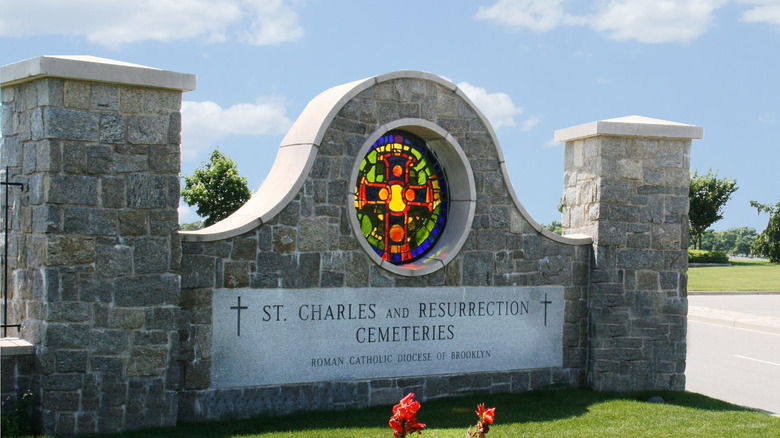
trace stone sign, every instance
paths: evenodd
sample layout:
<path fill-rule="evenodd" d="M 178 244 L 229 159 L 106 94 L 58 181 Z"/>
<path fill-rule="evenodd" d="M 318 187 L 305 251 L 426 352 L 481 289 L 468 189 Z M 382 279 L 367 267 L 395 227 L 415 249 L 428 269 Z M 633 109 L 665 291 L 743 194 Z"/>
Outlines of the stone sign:
<path fill-rule="evenodd" d="M 213 311 L 213 386 L 217 388 L 340 380 L 539 368 L 562 366 L 563 286 L 539 286 L 535 287 L 442 287 L 421 289 L 306 289 L 280 290 L 223 289 L 215 291 Z"/>
<path fill-rule="evenodd" d="M 533 219 L 518 196 L 535 188 L 513 186 L 499 141 L 487 118 L 454 83 L 425 71 L 396 71 L 330 88 L 311 100 L 281 142 L 273 167 L 259 190 L 233 215 L 200 231 L 178 232 L 181 92 L 194 89 L 196 77 L 117 61 L 79 56 L 34 58 L 0 68 L 2 115 L 0 178 L 26 185 L 7 196 L 7 321 L 31 347 L 15 356 L 2 351 L 2 396 L 16 385 L 29 387 L 41 402 L 36 411 L 40 435 L 92 434 L 205 420 L 391 404 L 412 391 L 422 400 L 471 393 L 523 392 L 556 384 L 616 391 L 682 390 L 685 386 L 689 164 L 691 141 L 703 135 L 700 127 L 636 116 L 605 120 L 556 131 L 555 140 L 565 143 L 562 235 L 553 234 Z M 531 163 L 541 158 L 530 151 L 524 158 Z"/>

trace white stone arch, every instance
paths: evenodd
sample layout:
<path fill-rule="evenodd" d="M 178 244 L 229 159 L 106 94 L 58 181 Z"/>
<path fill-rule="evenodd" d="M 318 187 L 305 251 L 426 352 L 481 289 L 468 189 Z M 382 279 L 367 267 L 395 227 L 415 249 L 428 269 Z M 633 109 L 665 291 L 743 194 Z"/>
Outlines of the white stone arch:
<path fill-rule="evenodd" d="M 364 90 L 386 81 L 408 78 L 431 81 L 453 91 L 473 109 L 485 126 L 496 149 L 501 174 L 504 178 L 507 191 L 518 211 L 534 230 L 546 237 L 560 243 L 575 245 L 589 244 L 591 240 L 589 236 L 561 236 L 548 231 L 537 222 L 521 204 L 509 178 L 505 157 L 490 122 L 461 89 L 451 82 L 431 73 L 411 70 L 401 70 L 337 86 L 325 91 L 310 101 L 281 142 L 275 161 L 267 178 L 246 204 L 225 219 L 201 230 L 179 232 L 183 241 L 215 241 L 231 238 L 253 230 L 274 217 L 293 199 L 302 187 L 313 165 L 322 139 L 334 118 L 347 103 Z"/>

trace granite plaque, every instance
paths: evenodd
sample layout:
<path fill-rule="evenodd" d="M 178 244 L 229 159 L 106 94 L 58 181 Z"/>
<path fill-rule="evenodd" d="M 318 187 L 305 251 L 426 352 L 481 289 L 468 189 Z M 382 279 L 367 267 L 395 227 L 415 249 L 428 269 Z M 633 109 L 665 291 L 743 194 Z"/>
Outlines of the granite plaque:
<path fill-rule="evenodd" d="M 281 384 L 524 369 L 562 366 L 562 342 L 564 303 L 563 286 L 540 286 L 536 287 L 443 287 L 421 288 L 241 289 L 215 289 L 213 302 L 212 383 L 214 388 Z"/>

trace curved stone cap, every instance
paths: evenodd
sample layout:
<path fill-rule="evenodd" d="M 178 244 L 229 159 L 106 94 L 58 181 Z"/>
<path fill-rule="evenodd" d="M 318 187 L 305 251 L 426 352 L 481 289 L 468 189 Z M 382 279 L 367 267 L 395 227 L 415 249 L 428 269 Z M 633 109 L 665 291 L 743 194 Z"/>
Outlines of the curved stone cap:
<path fill-rule="evenodd" d="M 505 159 L 492 126 L 484 115 L 456 85 L 436 75 L 427 72 L 404 70 L 389 73 L 341 85 L 325 91 L 310 101 L 282 141 L 271 171 L 261 186 L 248 202 L 227 218 L 209 227 L 195 231 L 180 231 L 182 241 L 213 241 L 231 238 L 250 231 L 276 216 L 298 193 L 305 181 L 312 167 L 325 132 L 344 105 L 364 90 L 386 81 L 407 78 L 431 81 L 453 91 L 475 110 L 488 130 L 497 153 L 501 172 L 505 180 L 508 191 L 516 207 L 527 222 L 539 233 L 557 242 L 576 245 L 591 244 L 591 236 L 581 235 L 560 236 L 547 230 L 534 220 L 520 202 L 509 179 Z"/>

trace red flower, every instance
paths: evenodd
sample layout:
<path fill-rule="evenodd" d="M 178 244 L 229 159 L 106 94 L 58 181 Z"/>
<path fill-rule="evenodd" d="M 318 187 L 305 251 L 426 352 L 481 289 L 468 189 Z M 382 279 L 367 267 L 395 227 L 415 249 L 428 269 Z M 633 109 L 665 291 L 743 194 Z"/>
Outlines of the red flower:
<path fill-rule="evenodd" d="M 389 422 L 390 427 L 394 429 L 396 431 L 393 435 L 397 436 L 403 431 L 403 427 L 401 426 L 400 422 L 393 417 Z"/>
<path fill-rule="evenodd" d="M 485 409 L 484 403 L 478 406 L 478 411 L 476 412 L 481 422 L 486 422 L 493 425 L 495 413 L 495 408 Z"/>
<path fill-rule="evenodd" d="M 396 431 L 393 435 L 400 437 L 405 437 L 407 433 L 420 432 L 427 426 L 417 422 L 417 412 L 421 406 L 419 402 L 413 400 L 414 394 L 410 393 L 397 404 L 393 408 L 393 416 L 388 424 Z"/>

